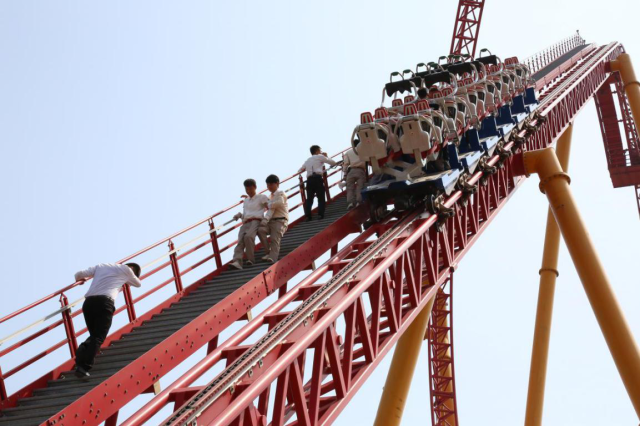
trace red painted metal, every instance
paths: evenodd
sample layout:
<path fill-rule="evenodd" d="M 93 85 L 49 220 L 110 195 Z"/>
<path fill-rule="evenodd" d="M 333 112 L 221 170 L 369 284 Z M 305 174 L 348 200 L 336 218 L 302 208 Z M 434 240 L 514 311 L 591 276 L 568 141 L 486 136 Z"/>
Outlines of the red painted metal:
<path fill-rule="evenodd" d="M 455 391 L 433 396 L 454 380 L 441 375 L 444 360 L 435 337 L 447 333 L 452 348 L 452 328 L 442 326 L 441 319 L 452 315 L 446 304 L 451 294 L 443 292 L 454 268 L 524 180 L 517 177 L 509 160 L 501 164 L 497 155 L 488 161 L 489 166 L 499 166 L 496 173 L 486 176 L 478 171 L 469 181 L 470 185 L 480 184 L 476 193 L 466 197 L 456 191 L 444 204 L 456 211 L 452 218 L 420 217 L 416 211 L 375 226 L 338 251 L 333 248 L 350 233 L 359 231 L 358 225 L 364 218 L 364 208 L 353 211 L 199 317 L 43 424 L 65 420 L 64 425 L 75 425 L 97 409 L 96 422 L 115 422 L 118 410 L 206 343 L 210 344 L 208 356 L 126 422 L 127 426 L 140 424 L 169 402 L 175 402 L 177 409 L 186 404 L 168 423 L 180 424 L 198 414 L 198 424 L 283 424 L 296 416 L 296 424 L 328 424 L 333 421 L 428 301 L 436 296 L 436 309 L 430 333 L 431 406 L 434 417 L 444 425 L 449 414 L 442 409 L 447 399 L 456 406 Z M 115 312 L 127 311 L 130 323 L 110 335 L 107 345 L 221 272 L 221 253 L 235 246 L 235 241 L 220 249 L 217 240 L 237 228 L 237 224 L 217 234 L 212 219 L 237 207 L 238 203 L 121 261 L 127 261 L 146 254 L 165 243 L 169 244 L 169 259 L 143 275 L 144 280 L 170 267 L 171 276 L 136 298 L 125 292 L 125 304 Z M 608 78 L 606 63 L 623 51 L 617 43 L 606 46 L 585 48 L 554 71 L 554 80 L 540 83 L 542 103 L 535 117 L 520 126 L 504 147 L 510 149 L 524 143 L 527 149 L 538 149 L 551 145 Z M 1 357 L 64 324 L 67 339 L 41 352 L 4 374 L 0 373 L 1 407 L 8 407 L 71 367 L 72 359 L 8 397 L 4 380 L 67 343 L 73 356 L 77 338 L 87 330 L 74 331 L 73 320 L 82 310 L 62 309 L 62 319 L 34 333 L 1 352 Z M 330 249 L 331 259 L 286 293 L 281 291 L 278 301 L 219 347 L 215 340 L 219 333 L 244 316 L 250 309 Z M 459 34 L 460 49 L 470 49 L 473 55 L 484 2 L 461 1 L 456 23 L 469 27 Z M 134 305 L 173 282 L 177 293 L 137 318 Z M 265 324 L 275 336 L 287 336 L 271 348 L 241 346 Z M 206 240 L 178 254 L 173 240 L 201 226 L 207 227 Z M 218 379 L 202 389 L 186 387 L 220 361 L 228 364 Z M 541 69 L 572 48 L 568 41 L 529 61 Z M 1 324 L 59 295 L 64 307 L 68 307 L 67 292 L 81 283 L 75 283 L 0 320 Z M 213 259 L 217 268 L 187 287 L 181 284 L 185 274 Z M 187 267 L 179 268 L 178 261 L 206 247 L 214 251 Z M 305 364 L 311 366 L 311 378 L 304 383 Z M 304 183 L 300 178 L 299 189 L 289 196 L 303 195 Z M 328 182 L 337 172 L 327 174 L 327 190 L 339 184 Z M 242 373 L 231 382 L 224 374 Z M 463 18 L 461 12 L 473 15 L 475 20 Z M 465 31 L 475 31 L 473 39 L 465 36 Z M 371 240 L 375 232 L 383 235 L 378 240 Z M 628 135 L 630 123 L 622 123 Z"/>
<path fill-rule="evenodd" d="M 475 58 L 478 38 L 482 17 L 485 0 L 459 0 L 458 9 L 456 14 L 456 18 L 450 50 L 450 54 L 463 55 L 469 55 L 470 58 Z"/>
<path fill-rule="evenodd" d="M 335 275 L 326 285 L 316 284 L 316 291 L 303 297 L 304 303 L 292 311 L 285 308 L 269 336 L 274 342 L 286 340 L 286 344 L 269 343 L 268 349 L 261 349 L 266 340 L 258 339 L 258 345 L 236 349 L 247 355 L 240 358 L 164 424 L 183 424 L 197 419 L 197 424 L 223 425 L 236 423 L 249 410 L 254 410 L 254 401 L 267 391 L 277 392 L 273 405 L 265 404 L 259 414 L 275 425 L 281 424 L 293 415 L 308 411 L 308 403 L 318 404 L 318 420 L 298 417 L 298 424 L 330 424 L 347 403 L 386 352 L 430 298 L 435 297 L 437 290 L 448 278 L 452 267 L 457 264 L 521 182 L 512 171 L 509 159 L 494 175 L 485 176 L 487 186 L 482 185 L 466 204 L 458 202 L 462 195 L 457 191 L 445 204 L 455 208 L 456 214 L 438 227 L 436 218 L 432 216 L 425 220 L 400 219 L 392 229 L 399 229 L 386 246 L 355 269 L 351 269 L 365 249 L 353 254 L 354 263 L 333 265 Z M 569 70 L 542 94 L 539 111 L 534 118 L 521 125 L 507 148 L 525 142 L 527 149 L 539 149 L 551 145 L 607 78 L 605 64 L 621 52 L 621 45 L 612 44 L 592 50 L 579 64 Z M 325 368 L 320 377 L 315 373 L 304 387 L 297 378 L 299 359 L 306 354 L 314 359 L 314 365 L 328 359 L 332 370 Z M 322 297 L 321 291 L 333 283 L 339 285 L 320 308 L 313 299 Z M 341 343 L 338 360 L 331 362 L 331 345 Z M 422 287 L 417 277 L 425 277 L 434 286 Z M 473 177 L 473 183 L 479 182 L 481 171 Z M 319 397 L 314 383 L 322 383 Z M 345 281 L 333 281 L 342 275 L 350 278 Z M 488 164 L 495 165 L 499 159 L 495 156 Z M 341 329 L 335 324 L 346 324 Z"/>
<path fill-rule="evenodd" d="M 453 288 L 453 274 L 451 274 L 450 279 L 444 282 L 436 296 L 431 315 L 428 333 L 429 339 L 429 370 L 432 426 L 454 426 L 459 424 L 457 409 L 457 402 L 455 388 L 455 377 L 453 345 L 453 329 L 452 316 L 453 306 L 452 302 Z"/>
<path fill-rule="evenodd" d="M 577 33 L 547 48 L 542 51 L 538 52 L 524 60 L 523 63 L 527 65 L 533 74 L 543 69 L 549 65 L 554 61 L 574 49 L 585 44 L 585 40 Z M 550 82 L 557 77 L 557 75 L 546 78 Z"/>
<path fill-rule="evenodd" d="M 69 304 L 67 297 L 63 293 L 60 297 L 60 301 L 61 305 L 64 310 L 62 312 L 62 316 L 71 358 L 74 358 L 75 356 L 78 345 L 77 346 L 76 335 L 72 319 L 70 313 L 70 309 L 65 309 Z"/>
<path fill-rule="evenodd" d="M 606 83 L 597 92 L 595 99 L 604 145 L 607 163 L 612 183 L 615 188 L 633 186 L 639 213 L 640 215 L 640 201 L 638 189 L 640 185 L 640 138 L 631 112 L 629 103 L 619 73 L 615 72 L 611 74 Z"/>
<path fill-rule="evenodd" d="M 286 343 L 273 346 L 270 351 L 261 353 L 259 346 L 241 348 L 247 356 L 232 364 L 234 371 L 248 371 L 239 378 L 235 376 L 225 377 L 226 370 L 204 389 L 209 393 L 217 392 L 215 399 L 201 392 L 173 417 L 162 424 L 183 424 L 198 414 L 197 424 L 230 425 L 252 406 L 254 400 L 268 390 L 277 392 L 274 404 L 267 403 L 261 413 L 269 424 L 280 425 L 292 415 L 301 413 L 311 402 L 313 416 L 307 424 L 330 424 L 344 407 L 430 298 L 435 297 L 439 287 L 450 275 L 453 265 L 457 264 L 496 215 L 522 181 L 513 177 L 509 165 L 505 164 L 483 184 L 464 206 L 458 203 L 463 194 L 457 191 L 445 204 L 456 209 L 456 214 L 439 227 L 437 217 L 420 218 L 414 213 L 385 225 L 379 232 L 390 229 L 378 239 L 351 247 L 345 259 L 354 261 L 336 261 L 328 264 L 334 274 L 327 284 L 309 283 L 310 291 L 298 291 L 295 299 L 305 301 L 291 313 L 290 306 L 284 306 L 280 315 L 274 315 L 270 333 L 287 331 Z M 329 367 L 315 368 L 310 380 L 303 387 L 297 377 L 296 362 L 306 353 L 316 366 L 328 360 Z M 304 309 L 304 321 L 286 328 L 293 315 L 300 318 L 300 309 Z M 334 293 L 323 298 L 320 292 L 334 282 Z M 478 171 L 471 180 L 471 184 L 478 184 L 483 173 Z M 289 389 L 292 396 L 298 395 L 297 400 L 284 398 L 284 389 Z M 500 159 L 496 156 L 488 162 L 494 166 Z M 437 285 L 422 286 L 425 279 Z"/>
<path fill-rule="evenodd" d="M 169 260 L 144 273 L 141 278 L 146 289 L 151 278 L 170 267 L 173 276 L 160 282 L 134 299 L 129 288 L 124 288 L 125 304 L 116 309 L 115 315 L 127 310 L 130 323 L 112 333 L 106 340 L 103 346 L 107 346 L 135 327 L 175 302 L 220 272 L 221 254 L 235 246 L 235 240 L 221 249 L 217 246 L 219 237 L 236 229 L 238 225 L 230 227 L 219 234 L 210 232 L 214 219 L 224 214 L 231 216 L 233 210 L 241 206 L 241 203 L 236 203 L 142 250 L 119 261 L 121 263 L 135 259 L 141 264 L 151 256 L 162 254 L 159 250 L 164 243 L 170 245 L 169 250 L 173 251 L 173 242 L 179 238 L 189 238 L 189 232 L 195 232 L 199 229 L 208 229 L 207 238 L 202 242 L 178 254 L 174 253 L 168 256 Z M 47 381 L 58 378 L 61 372 L 71 369 L 73 362 L 72 358 L 11 394 L 7 395 L 5 382 L 7 378 L 21 372 L 38 361 L 46 358 L 67 343 L 72 355 L 75 350 L 77 338 L 87 332 L 85 327 L 78 332 L 74 332 L 73 319 L 82 313 L 81 308 L 73 312 L 69 309 L 61 309 L 60 313 L 62 318 L 23 338 L 0 352 L 0 359 L 14 352 L 27 344 L 35 344 L 62 324 L 66 333 L 65 339 L 46 349 L 39 349 L 28 354 L 27 359 L 0 375 L 0 390 L 5 389 L 4 394 L 0 391 L 0 408 L 14 407 L 17 399 L 31 396 L 33 390 L 46 386 Z M 24 313 L 43 306 L 49 301 L 58 296 L 63 300 L 63 307 L 68 305 L 68 293 L 80 286 L 84 282 L 76 282 L 0 319 L 0 324 L 19 318 Z M 176 283 L 177 293 L 140 316 L 136 315 L 135 305 L 166 287 L 171 282 Z M 216 269 L 186 287 L 180 288 L 186 274 L 203 265 L 216 258 Z M 194 253 L 201 253 L 206 247 L 213 248 L 213 253 L 185 268 L 179 268 L 178 263 L 185 257 Z M 282 184 L 298 180 L 299 174 L 295 174 L 283 180 Z M 337 176 L 334 170 L 328 177 Z M 341 151 L 332 157 L 341 157 Z M 288 195 L 292 197 L 300 193 L 295 192 Z M 16 323 L 18 329 L 24 323 Z M 332 189 L 337 183 L 329 185 Z M 351 230 L 350 225 L 343 228 Z M 339 232 L 335 235 L 343 235 Z"/>

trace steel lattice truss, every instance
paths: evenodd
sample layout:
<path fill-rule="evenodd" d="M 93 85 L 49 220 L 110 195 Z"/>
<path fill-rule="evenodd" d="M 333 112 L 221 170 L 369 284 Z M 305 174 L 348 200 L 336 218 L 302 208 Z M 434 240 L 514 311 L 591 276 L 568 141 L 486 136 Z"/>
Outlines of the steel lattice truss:
<path fill-rule="evenodd" d="M 455 391 L 455 381 L 453 343 L 452 312 L 453 275 L 449 280 L 445 281 L 436 296 L 431 315 L 428 333 L 429 341 L 429 353 L 430 397 L 431 401 L 432 425 L 437 426 L 454 426 L 458 424 Z"/>
<path fill-rule="evenodd" d="M 474 58 L 476 53 L 477 43 L 485 0 L 460 0 L 458 7 L 450 51 L 451 54 L 462 55 L 469 55 L 469 57 Z"/>
<path fill-rule="evenodd" d="M 244 354 L 217 379 L 201 391 L 163 424 L 186 424 L 194 421 L 198 424 L 284 424 L 286 414 L 296 416 L 293 424 L 315 425 L 331 423 L 403 331 L 450 276 L 452 267 L 457 264 L 522 181 L 513 175 L 508 158 L 496 156 L 489 161 L 489 166 L 496 166 L 495 173 L 478 172 L 471 182 L 479 185 L 475 194 L 455 193 L 445 204 L 455 209 L 455 215 L 449 219 L 401 217 L 385 235 L 362 250 L 354 250 L 348 256 L 358 261 L 333 266 L 335 275 L 325 284 L 316 284 L 318 289 L 334 289 L 329 297 L 316 290 L 303 304 L 303 308 L 282 315 L 287 334 L 267 336 L 262 343 L 241 349 Z M 541 105 L 537 113 L 519 127 L 505 148 L 540 149 L 551 145 L 609 77 L 604 65 L 622 52 L 621 45 L 613 44 L 592 49 L 554 83 L 542 88 Z M 338 346 L 316 359 L 315 353 L 322 354 L 322 350 L 314 351 L 312 376 L 306 381 L 302 376 L 304 363 L 315 348 L 327 347 L 329 343 Z M 443 418 L 442 399 L 432 398 L 434 418 Z M 277 392 L 273 404 L 268 403 L 267 392 Z M 343 330 L 335 325 L 342 323 L 348 324 Z"/>
<path fill-rule="evenodd" d="M 430 215 L 419 211 L 396 214 L 362 232 L 360 225 L 366 218 L 365 208 L 354 209 L 309 239 L 298 242 L 295 250 L 271 267 L 253 277 L 214 305 L 207 304 L 205 311 L 137 357 L 50 418 L 41 425 L 73 425 L 106 423 L 115 426 L 119 410 L 140 394 L 154 389 L 155 383 L 206 344 L 208 355 L 122 424 L 126 426 L 140 426 L 169 404 L 174 404 L 174 412 L 163 424 L 264 425 L 330 425 L 425 306 L 435 299 L 428 335 L 432 422 L 436 425 L 458 425 L 452 329 L 452 274 L 457 265 L 525 179 L 514 174 L 510 160 L 512 153 L 551 146 L 590 99 L 596 96 L 610 167 L 640 165 L 638 137 L 619 78 L 606 65 L 624 51 L 618 42 L 603 46 L 584 46 L 577 35 L 535 59 L 537 69 L 553 68 L 536 83 L 540 102 L 539 109 L 507 136 L 497 152 L 469 180 L 464 189 L 454 192 L 444 204 L 454 212 L 451 216 Z M 219 254 L 236 243 L 220 247 L 213 218 L 199 224 L 209 227 L 205 241 L 179 254 L 170 237 L 168 259 L 149 273 L 169 267 L 173 276 L 157 286 L 175 285 L 177 293 L 139 317 L 133 305 L 156 289 L 134 299 L 125 287 L 125 304 L 117 312 L 126 310 L 130 322 L 107 338 L 107 346 L 219 275 L 225 269 Z M 67 343 L 73 357 L 77 337 L 87 330 L 74 331 L 73 319 L 80 311 L 72 312 L 63 290 L 60 294 L 62 320 L 3 350 L 3 355 L 62 323 L 67 333 L 69 342 L 62 342 L 3 374 L 0 389 L 2 410 L 14 406 L 19 398 L 29 397 L 74 363 L 69 361 L 9 396 L 3 384 L 6 378 Z M 484 1 L 460 1 L 451 52 L 474 54 Z M 215 261 L 217 269 L 189 286 L 183 286 L 181 276 L 208 261 Z M 178 261 L 196 250 L 212 247 L 214 253 L 181 271 Z M 251 309 L 276 291 L 279 299 L 253 319 Z M 218 342 L 218 335 L 242 319 L 249 323 L 224 342 Z M 223 371 L 206 386 L 191 386 L 196 380 L 215 367 Z M 628 150 L 623 149 L 614 100 L 619 103 Z M 312 270 L 298 285 L 288 290 L 287 283 L 299 272 Z M 315 269 L 315 261 L 330 250 L 331 258 Z M 338 251 L 338 246 L 354 233 L 359 235 Z M 300 179 L 298 193 L 304 202 L 304 181 Z"/>

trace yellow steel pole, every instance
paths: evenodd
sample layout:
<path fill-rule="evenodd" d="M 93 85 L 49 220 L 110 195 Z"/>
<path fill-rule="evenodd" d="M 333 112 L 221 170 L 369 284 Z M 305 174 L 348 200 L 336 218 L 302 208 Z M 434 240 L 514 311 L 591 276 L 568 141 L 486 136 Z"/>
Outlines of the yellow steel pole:
<path fill-rule="evenodd" d="M 630 105 L 636 126 L 640 123 L 640 83 L 637 79 L 634 70 L 630 57 L 627 53 L 623 53 L 615 60 L 610 63 L 612 71 L 619 71 L 621 76 Z"/>
<path fill-rule="evenodd" d="M 640 419 L 640 352 L 621 310 L 577 207 L 570 190 L 569 184 L 570 180 L 568 175 L 564 173 L 553 148 L 547 148 L 541 150 L 525 152 L 522 156 L 525 174 L 538 173 L 540 180 L 540 190 L 545 193 L 568 250 L 571 256 L 588 298 L 617 368 L 636 412 Z"/>
<path fill-rule="evenodd" d="M 379 406 L 374 426 L 396 426 L 400 425 L 404 408 L 422 343 L 427 329 L 432 308 L 435 299 L 435 295 L 428 303 L 400 338 L 396 346 Z"/>
<path fill-rule="evenodd" d="M 548 355 L 556 279 L 559 274 L 557 270 L 560 241 L 560 233 L 552 212 L 549 207 L 547 218 L 546 232 L 544 244 L 542 264 L 540 271 L 540 282 L 533 343 L 525 419 L 525 426 L 540 426 L 542 422 Z M 558 141 L 556 153 L 562 168 L 567 173 L 569 160 L 573 125 L 570 124 Z"/>

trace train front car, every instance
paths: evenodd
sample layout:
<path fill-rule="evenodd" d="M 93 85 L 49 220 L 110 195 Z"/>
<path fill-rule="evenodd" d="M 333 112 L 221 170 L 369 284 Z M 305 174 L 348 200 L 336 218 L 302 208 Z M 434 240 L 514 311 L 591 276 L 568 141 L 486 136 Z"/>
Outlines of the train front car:
<path fill-rule="evenodd" d="M 476 191 L 467 181 L 479 169 L 492 174 L 496 167 L 487 166 L 486 160 L 497 152 L 506 159 L 511 153 L 503 149 L 511 131 L 524 123 L 536 107 L 537 101 L 529 70 L 514 57 L 503 62 L 490 53 L 473 61 L 463 62 L 460 57 L 448 57 L 447 63 L 418 64 L 415 71 L 394 72 L 383 90 L 382 104 L 375 112 L 375 116 L 368 112 L 361 114 L 361 121 L 352 134 L 352 147 L 360 159 L 371 166 L 372 175 L 363 193 L 363 198 L 368 202 L 372 221 L 377 222 L 388 212 L 387 206 L 393 204 L 396 210 L 406 210 L 424 202 L 429 212 L 446 217 L 454 213 L 444 206 L 444 198 L 457 189 L 462 190 L 466 196 Z M 387 99 L 391 100 L 391 106 L 384 106 Z"/>

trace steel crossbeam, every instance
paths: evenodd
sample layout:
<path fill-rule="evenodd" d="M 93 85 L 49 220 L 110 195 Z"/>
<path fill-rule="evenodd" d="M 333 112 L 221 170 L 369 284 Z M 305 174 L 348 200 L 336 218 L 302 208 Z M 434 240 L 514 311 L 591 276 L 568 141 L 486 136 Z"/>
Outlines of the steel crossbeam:
<path fill-rule="evenodd" d="M 455 380 L 453 346 L 452 309 L 453 275 L 449 280 L 445 281 L 438 292 L 433 307 L 428 331 L 429 345 L 429 365 L 430 387 L 431 410 L 432 426 L 456 426 L 458 422 L 455 391 Z"/>
<path fill-rule="evenodd" d="M 214 339 L 224 330 L 235 322 L 243 318 L 252 307 L 282 286 L 290 279 L 351 233 L 359 232 L 361 223 L 364 218 L 364 211 L 360 209 L 348 214 L 329 226 L 326 231 L 313 237 L 280 261 L 239 288 L 234 292 L 144 354 L 130 363 L 115 374 L 43 423 L 43 425 L 59 424 L 64 420 L 63 425 L 80 425 L 84 419 L 91 419 L 93 424 L 98 424 L 105 420 L 138 395 L 142 393 L 201 347 Z M 221 271 L 216 271 L 184 290 L 184 294 L 191 292 Z M 140 319 L 143 320 L 175 302 L 176 298 L 171 298 Z"/>
<path fill-rule="evenodd" d="M 474 58 L 476 53 L 477 43 L 482 17 L 485 0 L 459 0 L 458 7 L 450 51 L 451 54 L 460 55 L 469 55 L 469 57 Z"/>
<path fill-rule="evenodd" d="M 471 179 L 474 184 L 481 181 L 476 194 L 465 197 L 457 191 L 445 203 L 456 210 L 452 218 L 440 219 L 436 217 L 399 219 L 393 229 L 395 233 L 373 243 L 364 252 L 374 247 L 367 258 L 362 259 L 363 253 L 354 254 L 355 260 L 347 265 L 335 265 L 339 272 L 325 284 L 317 285 L 317 291 L 303 298 L 300 307 L 284 312 L 280 322 L 256 344 L 244 348 L 240 357 L 163 424 L 169 425 L 200 424 L 225 425 L 266 424 L 281 425 L 295 417 L 295 425 L 331 424 L 410 323 L 449 277 L 453 269 L 522 182 L 512 171 L 509 159 L 491 175 L 485 176 L 480 171 Z M 550 146 L 608 78 L 606 63 L 622 52 L 621 44 L 614 43 L 593 50 L 544 92 L 539 110 L 519 126 L 505 148 L 509 149 L 522 144 L 528 149 L 538 149 Z M 312 362 L 311 377 L 304 379 L 306 361 Z M 496 156 L 488 162 L 495 166 L 500 159 Z M 422 287 L 420 277 L 433 285 Z M 432 410 L 439 410 L 442 404 L 432 404 Z M 269 399 L 270 392 L 275 392 L 275 398 Z"/>
<path fill-rule="evenodd" d="M 316 286 L 319 290 L 307 296 L 300 308 L 284 314 L 280 327 L 289 331 L 286 335 L 271 331 L 254 345 L 245 348 L 246 357 L 233 364 L 189 402 L 162 424 L 168 425 L 201 424 L 206 425 L 246 424 L 256 411 L 261 424 L 283 425 L 287 415 L 296 415 L 297 424 L 314 425 L 331 423 L 345 406 L 412 321 L 448 278 L 457 264 L 507 201 L 522 179 L 514 178 L 507 163 L 494 174 L 485 177 L 480 171 L 469 182 L 479 185 L 478 192 L 462 202 L 463 194 L 456 191 L 445 204 L 455 209 L 455 215 L 444 221 L 433 215 L 425 219 L 411 216 L 398 220 L 393 228 L 361 252 L 353 253 L 354 261 L 346 265 L 341 263 L 334 266 L 340 271 L 326 284 Z M 312 375 L 305 383 L 300 374 L 307 359 L 313 363 Z M 335 292 L 324 297 L 321 291 L 328 287 Z M 489 161 L 490 165 L 498 164 L 499 157 L 495 156 Z M 271 402 L 267 395 L 275 391 L 275 399 Z M 316 307 L 305 311 L 305 304 Z M 423 286 L 424 280 L 435 285 Z"/>

